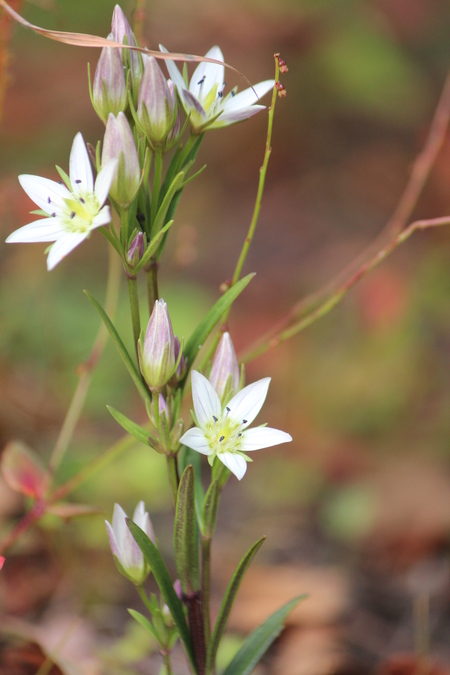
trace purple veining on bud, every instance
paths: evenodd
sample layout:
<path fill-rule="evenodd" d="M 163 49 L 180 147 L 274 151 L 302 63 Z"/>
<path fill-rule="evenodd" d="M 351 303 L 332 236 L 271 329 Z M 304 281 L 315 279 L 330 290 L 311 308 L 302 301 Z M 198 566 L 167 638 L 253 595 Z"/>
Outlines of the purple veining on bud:
<path fill-rule="evenodd" d="M 174 373 L 176 364 L 175 351 L 175 340 L 172 326 L 166 303 L 163 299 L 155 301 L 154 308 L 148 324 L 143 344 L 139 339 L 138 348 L 140 370 L 149 387 L 153 390 L 159 390 L 168 382 Z"/>
<path fill-rule="evenodd" d="M 111 27 L 111 32 L 115 40 L 122 44 L 124 43 L 133 46 L 138 46 L 130 25 L 123 11 L 119 5 L 116 5 L 113 12 Z M 138 52 L 132 50 L 124 49 L 120 51 L 123 65 L 131 70 L 131 78 L 133 93 L 138 91 L 140 81 L 142 73 L 142 68 Z"/>
<path fill-rule="evenodd" d="M 169 418 L 169 412 L 167 404 L 165 398 L 160 392 L 158 401 L 159 407 L 159 415 L 164 414 L 168 420 Z"/>
<path fill-rule="evenodd" d="M 177 115 L 177 106 L 176 101 L 160 68 L 155 58 L 151 57 L 145 57 L 144 64 L 144 71 L 140 86 L 138 100 L 137 116 L 140 124 L 150 142 L 160 146 L 165 140 L 175 124 Z"/>
<path fill-rule="evenodd" d="M 120 54 L 118 49 L 105 47 L 103 48 L 96 68 L 92 90 L 92 103 L 95 110 L 102 121 L 106 124 L 110 112 L 116 115 L 127 108 L 127 93 L 125 76 Z M 112 33 L 108 37 L 109 41 L 114 39 Z"/>
<path fill-rule="evenodd" d="M 229 392 L 232 396 L 239 391 L 240 377 L 240 371 L 234 347 L 229 333 L 225 331 L 218 345 L 215 355 L 209 379 L 209 381 L 217 393 L 220 399 L 224 395 L 227 382 L 230 377 L 231 389 Z"/>
<path fill-rule="evenodd" d="M 124 112 L 119 112 L 116 118 L 111 112 L 108 117 L 103 143 L 102 156 L 102 166 L 112 159 L 118 159 L 118 166 L 110 190 L 110 195 L 121 207 L 126 208 L 133 201 L 139 187 L 141 177 L 141 173 L 138 155 L 132 131 Z"/>
<path fill-rule="evenodd" d="M 150 572 L 150 568 L 148 564 L 145 560 L 142 552 L 133 537 L 127 526 L 126 521 L 127 515 L 120 505 L 116 504 L 114 507 L 112 527 L 108 521 L 105 521 L 109 541 L 116 565 L 120 573 L 125 576 L 136 585 L 142 585 Z M 145 506 L 143 500 L 137 505 L 132 519 L 147 535 L 155 544 L 155 537 L 151 521 L 149 515 L 145 510 Z"/>
<path fill-rule="evenodd" d="M 144 254 L 145 250 L 145 242 L 143 233 L 139 232 L 134 238 L 129 248 L 126 257 L 128 263 L 133 269 L 137 264 L 142 258 Z"/>

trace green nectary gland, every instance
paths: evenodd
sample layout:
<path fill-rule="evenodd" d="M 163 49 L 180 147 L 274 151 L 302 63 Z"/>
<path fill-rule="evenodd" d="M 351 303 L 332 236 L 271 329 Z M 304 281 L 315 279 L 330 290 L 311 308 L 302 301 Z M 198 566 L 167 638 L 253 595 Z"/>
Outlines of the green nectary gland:
<path fill-rule="evenodd" d="M 207 426 L 205 433 L 208 442 L 211 449 L 217 454 L 226 453 L 231 453 L 240 451 L 242 444 L 242 423 L 230 419 L 228 412 L 219 419 L 214 418 Z"/>

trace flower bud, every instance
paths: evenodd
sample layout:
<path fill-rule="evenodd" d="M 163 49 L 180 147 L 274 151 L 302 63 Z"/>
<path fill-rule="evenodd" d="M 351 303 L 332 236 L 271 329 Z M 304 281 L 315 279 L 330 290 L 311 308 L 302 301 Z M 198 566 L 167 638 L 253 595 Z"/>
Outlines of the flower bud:
<path fill-rule="evenodd" d="M 233 344 L 230 337 L 229 333 L 225 331 L 218 345 L 215 355 L 209 379 L 209 381 L 221 399 L 226 391 L 228 380 L 230 383 L 230 388 L 227 393 L 234 395 L 239 390 L 240 376 L 239 366 Z"/>
<path fill-rule="evenodd" d="M 38 499 L 42 497 L 45 489 L 45 470 L 37 454 L 23 443 L 19 441 L 12 441 L 6 445 L 1 457 L 1 470 L 4 479 L 10 488 L 25 495 Z"/>
<path fill-rule="evenodd" d="M 146 56 L 144 64 L 144 71 L 139 91 L 137 117 L 150 143 L 158 145 L 163 143 L 176 122 L 177 110 L 176 100 L 171 93 L 167 82 L 155 58 Z"/>
<path fill-rule="evenodd" d="M 126 208 L 133 201 L 140 184 L 141 173 L 138 155 L 132 131 L 126 117 L 123 112 L 119 112 L 116 118 L 111 112 L 108 117 L 103 143 L 102 156 L 102 166 L 106 165 L 111 159 L 118 159 L 118 166 L 110 190 L 110 195 L 121 207 Z"/>
<path fill-rule="evenodd" d="M 156 301 L 147 328 L 143 345 L 138 340 L 138 348 L 140 367 L 141 372 L 148 385 L 152 389 L 161 389 L 170 379 L 174 373 L 176 364 L 175 351 L 175 341 L 171 322 L 165 301 L 161 299 Z"/>
<path fill-rule="evenodd" d="M 145 242 L 143 232 L 139 232 L 134 238 L 128 250 L 126 257 L 127 261 L 131 268 L 134 268 L 137 264 L 142 258 L 144 254 L 145 250 Z"/>
<path fill-rule="evenodd" d="M 175 122 L 167 137 L 166 144 L 166 150 L 171 149 L 177 142 L 183 129 L 180 112 L 180 108 L 177 106 L 177 102 L 175 86 L 171 79 L 167 80 L 167 84 L 172 98 L 173 104 L 176 109 L 176 117 Z"/>
<path fill-rule="evenodd" d="M 138 46 L 130 25 L 124 13 L 118 4 L 116 5 L 113 12 L 111 27 L 111 32 L 116 42 L 133 46 Z M 131 71 L 131 80 L 133 95 L 136 91 L 136 99 L 142 74 L 142 67 L 138 52 L 133 50 L 123 49 L 121 52 L 121 59 L 124 66 Z"/>
<path fill-rule="evenodd" d="M 109 541 L 116 565 L 120 573 L 138 586 L 142 585 L 150 572 L 150 568 L 143 555 L 143 554 L 128 528 L 126 522 L 127 515 L 119 504 L 115 504 L 113 515 L 113 522 L 112 527 L 109 522 L 105 520 Z M 155 544 L 155 537 L 151 521 L 148 514 L 145 510 L 145 506 L 143 500 L 137 505 L 132 519 L 147 535 Z"/>
<path fill-rule="evenodd" d="M 125 76 L 120 54 L 119 49 L 107 47 L 103 48 L 96 68 L 92 90 L 92 103 L 95 110 L 102 121 L 106 124 L 109 113 L 116 115 L 127 108 L 127 89 Z M 113 35 L 109 34 L 108 39 L 113 40 Z"/>

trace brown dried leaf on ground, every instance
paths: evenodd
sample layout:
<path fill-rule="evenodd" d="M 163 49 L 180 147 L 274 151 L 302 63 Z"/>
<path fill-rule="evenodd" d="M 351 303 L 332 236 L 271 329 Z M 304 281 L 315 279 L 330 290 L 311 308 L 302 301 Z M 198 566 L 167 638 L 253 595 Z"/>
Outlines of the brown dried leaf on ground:
<path fill-rule="evenodd" d="M 408 654 L 398 654 L 393 656 L 376 670 L 375 675 L 450 675 L 450 670 L 442 665 L 435 662 L 431 659 L 421 659 L 416 656 Z"/>
<path fill-rule="evenodd" d="M 241 587 L 230 618 L 230 626 L 234 629 L 246 633 L 258 626 L 270 615 L 291 599 L 302 594 L 308 594 L 307 599 L 298 605 L 289 616 L 287 621 L 289 625 L 314 627 L 333 624 L 341 617 L 347 608 L 349 597 L 349 582 L 343 572 L 334 567 L 319 567 L 315 568 L 284 566 L 254 567 L 249 569 Z"/>
<path fill-rule="evenodd" d="M 273 675 L 332 675 L 342 666 L 345 660 L 343 650 L 340 644 L 338 631 L 334 627 L 305 629 L 299 628 L 289 630 L 282 636 L 274 662 Z"/>

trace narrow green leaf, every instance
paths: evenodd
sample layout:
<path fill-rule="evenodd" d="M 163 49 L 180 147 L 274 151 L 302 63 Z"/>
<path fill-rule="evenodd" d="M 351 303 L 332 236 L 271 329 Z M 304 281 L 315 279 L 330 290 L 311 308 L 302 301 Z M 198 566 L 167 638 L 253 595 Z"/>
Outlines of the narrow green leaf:
<path fill-rule="evenodd" d="M 131 519 L 127 518 L 127 525 L 131 533 L 142 552 L 151 569 L 157 584 L 162 594 L 171 614 L 188 657 L 195 674 L 196 670 L 191 639 L 184 613 L 182 604 L 175 592 L 172 581 L 166 566 L 158 550 L 153 543 L 140 527 L 134 523 Z"/>
<path fill-rule="evenodd" d="M 195 506 L 197 519 L 200 529 L 203 529 L 202 518 L 203 504 L 205 499 L 205 495 L 202 484 L 201 477 L 201 470 L 202 458 L 201 454 L 188 447 L 184 446 L 179 455 L 179 471 L 181 475 L 183 473 L 187 465 L 191 464 L 194 468 L 195 480 L 194 490 L 195 500 Z"/>
<path fill-rule="evenodd" d="M 152 447 L 148 439 L 149 435 L 147 431 L 143 428 L 112 407 L 107 405 L 108 410 L 114 418 L 127 432 L 133 436 L 142 443 L 150 447 Z"/>
<path fill-rule="evenodd" d="M 139 612 L 135 610 L 128 608 L 127 610 L 132 617 L 145 629 L 152 634 L 159 644 L 160 642 L 160 638 L 153 625 L 146 617 Z"/>
<path fill-rule="evenodd" d="M 203 504 L 202 515 L 203 529 L 202 534 L 208 538 L 212 537 L 214 533 L 217 515 L 220 498 L 221 490 L 220 484 L 218 480 L 213 480 L 209 487 Z"/>
<path fill-rule="evenodd" d="M 221 640 L 226 628 L 231 610 L 241 583 L 246 572 L 256 554 L 259 550 L 266 538 L 265 536 L 257 541 L 246 553 L 239 563 L 229 583 L 223 598 L 211 638 L 208 653 L 208 665 L 207 672 L 209 672 L 209 667 L 214 667 L 217 651 Z M 233 675 L 237 675 L 237 672 L 232 671 Z"/>
<path fill-rule="evenodd" d="M 286 604 L 280 609 L 269 617 L 264 623 L 249 635 L 244 644 L 233 659 L 222 675 L 249 675 L 261 658 L 283 629 L 285 620 L 290 612 L 301 600 L 305 599 L 306 595 L 301 595 Z"/>
<path fill-rule="evenodd" d="M 99 314 L 112 338 L 126 367 L 130 374 L 143 400 L 150 400 L 150 395 L 143 382 L 133 362 L 120 337 L 116 329 L 103 308 L 93 296 L 89 292 L 85 290 L 84 293 L 95 308 Z"/>
<path fill-rule="evenodd" d="M 229 308 L 255 275 L 251 273 L 239 281 L 234 285 L 225 293 L 221 297 L 213 306 L 195 329 L 189 338 L 185 346 L 184 353 L 188 363 L 188 369 L 190 369 L 199 349 L 202 345 L 220 319 L 223 313 Z"/>
<path fill-rule="evenodd" d="M 152 231 L 158 233 L 162 227 L 164 223 L 166 215 L 173 197 L 182 185 L 185 175 L 183 171 L 177 174 L 168 189 L 157 212 L 156 216 L 155 221 L 152 227 Z"/>
<path fill-rule="evenodd" d="M 170 220 L 153 238 L 149 244 L 143 256 L 133 271 L 135 275 L 147 264 L 150 259 L 156 252 L 164 236 L 169 229 L 172 225 L 174 221 Z"/>
<path fill-rule="evenodd" d="M 194 491 L 195 477 L 193 465 L 188 465 L 182 475 L 178 490 L 174 528 L 174 542 L 175 562 L 183 593 L 191 594 L 199 590 L 199 575 L 198 548 L 196 534 L 196 524 Z"/>

